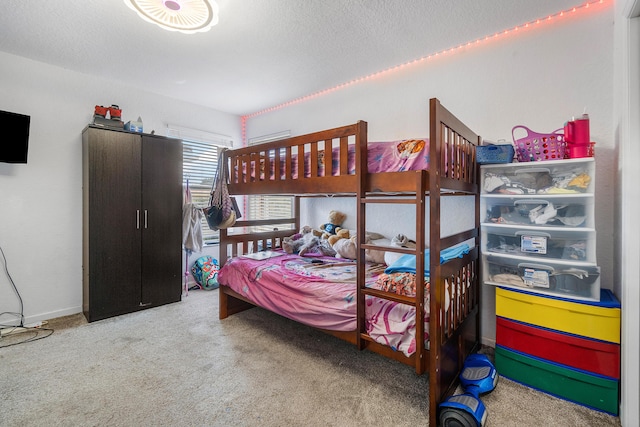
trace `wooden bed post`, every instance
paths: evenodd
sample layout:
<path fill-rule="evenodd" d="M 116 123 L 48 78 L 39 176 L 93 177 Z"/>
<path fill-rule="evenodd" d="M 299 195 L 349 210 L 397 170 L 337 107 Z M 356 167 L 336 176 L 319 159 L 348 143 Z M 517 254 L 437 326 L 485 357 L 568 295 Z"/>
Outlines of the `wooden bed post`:
<path fill-rule="evenodd" d="M 227 260 L 227 229 L 219 230 L 219 267 L 222 268 L 225 264 Z M 218 289 L 219 299 L 219 319 L 224 319 L 230 315 L 229 310 L 228 312 L 229 303 L 227 294 L 219 290 Z M 227 167 L 229 161 L 227 154 L 228 150 L 223 150 L 221 162 L 227 162 Z M 234 168 L 232 167 L 228 168 L 230 170 L 232 175 L 231 182 L 235 181 L 233 177 L 236 172 Z"/>
<path fill-rule="evenodd" d="M 293 199 L 293 207 L 294 211 L 293 213 L 295 220 L 294 231 L 295 233 L 299 232 L 301 228 L 300 217 L 300 197 L 298 196 L 294 196 Z"/>
<path fill-rule="evenodd" d="M 440 102 L 433 97 L 430 101 L 430 175 L 429 179 L 430 209 L 429 239 L 430 257 L 429 261 L 430 267 L 430 309 L 429 338 L 430 346 L 429 393 L 429 425 L 436 426 L 438 405 L 442 394 L 441 385 L 441 358 L 440 349 L 442 338 L 442 329 L 440 316 L 442 303 L 444 299 L 443 290 L 444 286 L 441 279 L 440 252 L 440 196 L 440 186 L 441 172 L 440 167 L 443 162 L 442 139 L 439 112 Z"/>
<path fill-rule="evenodd" d="M 365 317 L 365 295 L 363 291 L 365 288 L 365 248 L 361 247 L 365 243 L 366 205 L 365 199 L 366 197 L 365 187 L 367 182 L 367 122 L 359 121 L 357 127 L 355 145 L 355 152 L 356 156 L 355 163 L 356 168 L 355 173 L 358 178 L 356 195 L 357 199 L 357 243 L 357 253 L 356 257 L 357 269 L 356 283 L 357 287 L 357 321 L 356 342 L 358 349 L 362 350 L 366 344 L 361 336 L 366 332 Z"/>
<path fill-rule="evenodd" d="M 424 253 L 426 245 L 425 235 L 426 231 L 425 225 L 426 221 L 426 200 L 428 188 L 427 185 L 427 171 L 421 170 L 417 175 L 415 208 L 416 216 L 416 290 L 416 332 L 415 336 L 416 348 L 416 356 L 415 365 L 416 373 L 420 375 L 425 372 L 425 366 L 430 362 L 426 360 L 428 353 L 424 343 L 424 339 L 418 337 L 424 337 L 424 333 L 425 309 L 424 305 L 425 295 L 425 260 Z"/>
<path fill-rule="evenodd" d="M 473 171 L 471 176 L 478 187 L 475 193 L 475 229 L 480 233 L 481 222 L 480 201 L 480 191 L 481 174 L 480 167 L 477 162 L 476 151 L 474 150 L 472 154 Z M 475 294 L 478 310 L 476 325 L 476 336 L 479 348 L 481 345 L 481 321 L 482 317 L 480 311 L 480 307 L 482 307 L 482 289 L 481 272 L 482 264 L 479 259 L 475 265 L 475 271 L 473 272 L 476 276 L 475 280 L 476 286 L 476 294 Z M 480 247 L 480 234 L 478 234 L 476 238 L 476 246 Z M 482 137 L 478 136 L 477 141 L 477 146 L 482 146 Z"/>
<path fill-rule="evenodd" d="M 479 237 L 480 222 L 478 178 L 479 174 L 476 159 L 475 146 L 482 140 L 434 98 L 430 100 L 430 168 L 429 183 L 430 205 L 430 290 L 430 365 L 429 369 L 430 399 L 430 425 L 437 425 L 439 403 L 454 392 L 459 381 L 458 377 L 466 357 L 478 347 L 480 333 L 479 278 Z M 462 194 L 474 196 L 474 229 L 443 238 L 441 234 L 441 196 L 448 193 L 453 195 Z M 473 246 L 463 260 L 453 260 L 443 265 L 440 261 L 441 250 L 472 239 Z M 456 263 L 461 267 L 453 268 Z"/>
<path fill-rule="evenodd" d="M 225 264 L 227 259 L 226 230 L 220 230 L 219 255 L 219 264 L 220 268 Z M 229 316 L 228 309 L 228 298 L 226 293 L 218 291 L 219 293 L 219 319 L 223 319 Z"/>

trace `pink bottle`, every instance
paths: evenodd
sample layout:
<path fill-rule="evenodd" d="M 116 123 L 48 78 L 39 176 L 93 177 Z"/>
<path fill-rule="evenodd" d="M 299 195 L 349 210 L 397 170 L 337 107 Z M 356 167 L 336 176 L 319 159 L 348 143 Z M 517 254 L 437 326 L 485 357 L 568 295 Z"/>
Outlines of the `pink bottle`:
<path fill-rule="evenodd" d="M 590 131 L 589 118 L 587 114 L 583 114 L 581 118 L 579 119 L 567 122 L 564 127 L 564 139 L 567 144 L 567 148 L 569 149 L 569 157 L 572 158 L 588 157 L 590 152 Z"/>

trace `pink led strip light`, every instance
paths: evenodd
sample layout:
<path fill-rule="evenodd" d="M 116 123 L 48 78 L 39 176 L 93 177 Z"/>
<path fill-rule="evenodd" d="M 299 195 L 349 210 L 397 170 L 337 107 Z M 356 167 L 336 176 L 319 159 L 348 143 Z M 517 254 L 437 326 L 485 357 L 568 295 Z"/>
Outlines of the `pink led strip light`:
<path fill-rule="evenodd" d="M 315 98 L 370 80 L 434 59 L 442 55 L 448 55 L 453 54 L 463 49 L 491 41 L 503 37 L 508 37 L 512 33 L 535 28 L 542 24 L 551 22 L 578 12 L 588 9 L 592 6 L 606 4 L 612 0 L 594 0 L 566 10 L 541 18 L 471 41 L 398 65 L 366 76 L 354 79 L 336 86 L 288 101 L 284 103 L 255 112 L 241 117 L 243 140 L 245 140 L 246 120 L 253 117 L 274 111 Z"/>

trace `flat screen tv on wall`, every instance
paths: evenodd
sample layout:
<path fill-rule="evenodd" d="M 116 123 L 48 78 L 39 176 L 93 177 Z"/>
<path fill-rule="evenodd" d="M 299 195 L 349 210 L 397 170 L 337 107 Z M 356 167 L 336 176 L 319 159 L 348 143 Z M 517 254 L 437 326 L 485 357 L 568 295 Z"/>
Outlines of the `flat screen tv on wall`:
<path fill-rule="evenodd" d="M 0 162 L 9 163 L 27 163 L 30 122 L 30 116 L 22 114 L 4 111 L 0 110 Z"/>

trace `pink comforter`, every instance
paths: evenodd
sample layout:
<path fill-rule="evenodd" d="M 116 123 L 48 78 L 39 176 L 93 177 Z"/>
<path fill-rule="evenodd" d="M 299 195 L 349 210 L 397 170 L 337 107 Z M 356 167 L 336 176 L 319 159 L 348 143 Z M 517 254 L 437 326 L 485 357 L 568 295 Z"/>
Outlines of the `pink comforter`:
<path fill-rule="evenodd" d="M 367 169 L 369 173 L 390 172 L 401 172 L 409 170 L 427 170 L 429 166 L 429 144 L 427 139 L 415 139 L 387 142 L 368 142 L 368 156 Z M 339 149 L 335 147 L 332 151 L 331 175 L 335 176 L 340 175 L 339 158 Z M 348 148 L 348 174 L 353 175 L 355 171 L 355 146 L 351 144 Z M 311 177 L 310 154 L 305 152 L 304 177 Z M 298 178 L 298 170 L 297 155 L 292 155 L 291 174 L 293 179 Z M 326 173 L 324 163 L 319 159 L 317 176 L 325 176 Z M 285 161 L 280 161 L 280 173 L 281 179 L 285 179 Z M 273 160 L 270 165 L 269 177 L 273 179 L 275 167 Z M 265 179 L 264 167 L 260 167 L 260 181 Z M 255 178 L 255 164 L 251 164 L 251 176 Z M 242 174 L 247 174 L 245 169 Z M 320 156 L 325 153 L 321 151 Z"/>
<path fill-rule="evenodd" d="M 227 286 L 259 306 L 301 323 L 318 328 L 336 331 L 352 331 L 357 328 L 356 299 L 356 262 L 327 257 L 302 257 L 295 255 L 283 255 L 278 257 L 262 260 L 240 257 L 229 259 L 219 273 L 218 279 L 220 284 Z M 415 352 L 415 307 L 373 297 L 367 297 L 365 307 L 367 333 L 375 340 L 403 353 L 408 356 Z M 379 278 L 386 267 L 380 264 L 367 265 L 367 286 L 380 288 Z M 425 343 L 429 336 L 425 333 Z"/>

